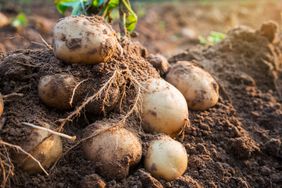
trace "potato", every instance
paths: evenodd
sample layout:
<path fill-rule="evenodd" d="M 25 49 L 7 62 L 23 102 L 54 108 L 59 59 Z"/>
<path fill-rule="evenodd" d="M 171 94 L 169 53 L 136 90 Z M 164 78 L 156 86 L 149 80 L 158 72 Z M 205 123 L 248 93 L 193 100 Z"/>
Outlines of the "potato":
<path fill-rule="evenodd" d="M 148 132 L 154 133 L 154 132 L 167 134 L 171 136 L 176 136 L 182 129 L 185 124 L 188 120 L 188 109 L 186 101 L 183 95 L 173 86 L 164 80 L 162 79 L 155 79 L 155 78 L 147 81 L 144 85 L 144 90 L 142 98 L 142 113 L 143 129 Z"/>
<path fill-rule="evenodd" d="M 116 127 L 118 128 L 112 128 L 94 137 L 83 142 L 82 147 L 85 155 L 87 159 L 92 160 L 95 164 L 98 173 L 106 178 L 111 179 L 120 179 L 124 178 L 128 175 L 130 167 L 136 164 L 140 161 L 142 154 L 142 146 L 137 136 L 131 132 L 124 128 Z M 109 128 L 110 124 L 109 122 L 99 122 L 91 125 L 87 127 L 84 131 L 84 136 L 85 138 L 107 128 Z"/>
<path fill-rule="evenodd" d="M 107 62 L 114 54 L 117 50 L 119 45 L 114 30 L 99 17 L 74 16 L 70 16 L 62 19 L 55 25 L 54 30 L 54 38 L 53 42 L 54 52 L 56 57 L 68 63 L 96 64 L 102 62 Z"/>
<path fill-rule="evenodd" d="M 183 145 L 167 136 L 162 136 L 156 140 L 152 141 L 149 145 L 149 147 L 146 155 L 145 156 L 145 166 L 146 170 L 150 172 L 153 176 L 157 177 L 162 178 L 168 181 L 171 181 L 181 176 L 186 170 L 188 161 L 188 157 L 185 149 Z"/>
<path fill-rule="evenodd" d="M 7 16 L 6 16 L 2 13 L 0 11 L 0 28 L 1 28 L 9 24 L 9 20 Z"/>
<path fill-rule="evenodd" d="M 70 109 L 72 106 L 71 107 L 70 102 L 72 95 L 73 91 L 77 83 L 74 77 L 70 75 L 62 74 L 56 74 L 54 75 L 48 75 L 40 78 L 40 80 L 38 86 L 38 90 L 39 98 L 47 105 L 61 110 Z"/>
<path fill-rule="evenodd" d="M 160 54 L 150 54 L 147 58 L 147 59 L 160 74 L 162 76 L 164 76 L 168 71 L 170 67 L 170 65 L 165 57 Z"/>
<path fill-rule="evenodd" d="M 46 131 L 37 129 L 33 129 L 32 133 L 30 135 L 26 140 L 22 142 L 20 146 L 26 151 L 28 152 L 40 162 L 45 169 L 50 167 L 62 154 L 63 149 L 62 142 L 60 137 L 55 135 L 51 135 Z M 15 158 L 16 161 L 19 166 L 24 170 L 30 173 L 34 173 L 41 172 L 42 170 L 38 164 L 31 158 L 24 154 L 20 152 L 17 152 Z M 48 126 L 47 124 L 46 128 L 50 128 L 49 124 Z"/>
<path fill-rule="evenodd" d="M 1 117 L 4 111 L 4 102 L 3 97 L 0 92 L 0 117 Z"/>
<path fill-rule="evenodd" d="M 205 110 L 213 106 L 218 102 L 219 94 L 219 87 L 217 83 L 213 77 L 209 73 L 187 61 L 180 61 L 176 63 L 176 64 L 172 66 L 166 77 L 166 80 L 180 90 L 180 91 L 185 97 L 188 103 L 189 109 L 198 110 Z"/>

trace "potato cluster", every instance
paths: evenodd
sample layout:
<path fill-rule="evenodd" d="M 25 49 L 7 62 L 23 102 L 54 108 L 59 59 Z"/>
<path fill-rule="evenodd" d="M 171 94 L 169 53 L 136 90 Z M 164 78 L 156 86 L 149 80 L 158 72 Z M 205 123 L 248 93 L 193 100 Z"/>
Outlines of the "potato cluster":
<path fill-rule="evenodd" d="M 183 145 L 174 139 L 189 125 L 189 117 L 188 107 L 197 110 L 204 110 L 215 105 L 218 100 L 218 85 L 210 74 L 188 62 L 179 62 L 171 67 L 163 56 L 158 55 L 149 57 L 152 64 L 158 69 L 161 76 L 166 75 L 166 80 L 160 78 L 151 78 L 141 83 L 141 101 L 140 116 L 142 120 L 142 128 L 148 134 L 154 134 L 153 139 L 147 144 L 148 148 L 142 148 L 142 141 L 137 133 L 140 130 L 128 129 L 127 123 L 108 120 L 97 121 L 83 129 L 82 150 L 85 158 L 92 162 L 98 173 L 107 179 L 122 179 L 128 176 L 130 170 L 140 162 L 143 154 L 144 158 L 144 166 L 153 176 L 170 181 L 179 177 L 187 170 L 188 156 Z M 71 16 L 62 19 L 55 25 L 53 47 L 55 56 L 66 63 L 75 64 L 88 64 L 107 63 L 121 48 L 116 35 L 112 28 L 99 17 Z M 70 110 L 81 105 L 95 84 L 90 81 L 84 82 L 70 74 L 54 74 L 42 76 L 38 81 L 38 94 L 41 101 L 48 107 L 63 111 Z M 50 167 L 62 154 L 63 148 L 61 138 L 46 131 L 34 129 L 22 148 L 29 152 L 46 168 Z M 108 100 L 104 100 L 106 93 L 99 95 L 106 104 L 98 100 L 91 100 L 84 106 L 85 112 L 95 116 L 113 110 L 120 101 L 120 87 L 108 89 Z M 25 155 L 18 153 L 16 159 L 21 167 L 28 172 L 33 173 L 42 171 L 36 162 Z M 3 111 L 3 101 L 0 94 L 0 117 Z M 50 124 L 45 127 L 51 129 Z"/>

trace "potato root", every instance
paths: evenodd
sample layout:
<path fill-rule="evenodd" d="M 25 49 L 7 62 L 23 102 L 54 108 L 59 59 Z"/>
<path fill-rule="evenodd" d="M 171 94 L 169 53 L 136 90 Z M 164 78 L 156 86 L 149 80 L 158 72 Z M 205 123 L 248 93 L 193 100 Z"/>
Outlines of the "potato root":
<path fill-rule="evenodd" d="M 143 128 L 145 131 L 154 133 L 154 132 L 167 134 L 171 136 L 176 136 L 182 129 L 188 120 L 188 107 L 185 99 L 183 95 L 173 86 L 164 80 L 162 79 L 149 79 L 144 85 L 144 90 L 142 102 L 142 114 Z"/>
<path fill-rule="evenodd" d="M 54 50 L 56 57 L 68 63 L 97 64 L 95 63 L 106 62 L 111 58 L 117 50 L 119 44 L 117 40 L 116 35 L 114 31 L 111 26 L 105 23 L 102 18 L 98 17 L 74 16 L 70 16 L 62 19 L 55 25 L 54 30 L 54 40 L 53 44 Z"/>
<path fill-rule="evenodd" d="M 120 179 L 124 178 L 128 175 L 130 167 L 136 164 L 140 161 L 142 154 L 142 146 L 137 136 L 131 132 L 124 128 L 120 128 L 120 127 L 108 129 L 110 124 L 106 122 L 100 122 L 91 125 L 86 128 L 84 132 L 84 136 L 85 138 L 102 131 L 99 135 L 85 141 L 82 146 L 85 155 L 87 159 L 92 160 L 95 164 L 98 173 L 106 178 L 111 179 Z M 107 130 L 103 132 L 106 128 Z"/>
<path fill-rule="evenodd" d="M 73 91 L 77 83 L 74 77 L 70 75 L 62 74 L 56 74 L 54 75 L 48 75 L 41 78 L 40 79 L 38 86 L 38 91 L 39 97 L 44 103 L 50 107 L 53 107 L 62 110 L 69 109 L 72 107 L 70 103 Z"/>
<path fill-rule="evenodd" d="M 181 143 L 174 140 L 167 136 L 162 136 L 158 139 L 153 141 L 149 144 L 149 147 L 147 153 L 145 157 L 145 166 L 146 170 L 150 172 L 153 176 L 162 178 L 168 181 L 171 181 L 181 176 L 186 170 L 188 161 L 188 157 L 186 151 L 184 147 Z"/>
<path fill-rule="evenodd" d="M 171 68 L 166 77 L 166 80 L 177 88 L 185 97 L 187 101 L 189 109 L 198 110 L 205 110 L 213 106 L 218 102 L 219 94 L 219 87 L 217 83 L 213 77 L 209 73 L 187 61 L 180 61 L 171 67 Z"/>
<path fill-rule="evenodd" d="M 26 151 L 28 152 L 39 161 L 44 168 L 48 168 L 62 155 L 63 147 L 62 142 L 60 137 L 55 135 L 51 135 L 46 131 L 37 129 L 33 129 L 31 134 L 30 135 L 26 140 L 22 142 L 20 146 Z M 42 170 L 38 164 L 31 158 L 22 153 L 18 152 L 17 152 L 15 156 L 15 159 L 18 165 L 24 170 L 30 173 L 34 173 L 41 172 Z M 46 124 L 45 128 L 50 128 L 50 126 Z"/>

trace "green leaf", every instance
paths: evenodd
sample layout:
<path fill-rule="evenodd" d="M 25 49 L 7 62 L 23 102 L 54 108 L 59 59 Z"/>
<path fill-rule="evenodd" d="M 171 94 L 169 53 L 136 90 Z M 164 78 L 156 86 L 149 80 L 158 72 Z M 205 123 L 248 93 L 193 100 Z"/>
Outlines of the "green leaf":
<path fill-rule="evenodd" d="M 124 5 L 127 9 L 128 13 L 127 11 L 126 18 L 126 25 L 127 31 L 131 32 L 132 31 L 135 29 L 138 19 L 137 16 L 131 8 L 130 3 L 129 5 L 129 1 L 127 2 L 126 0 L 122 0 L 122 1 Z"/>
<path fill-rule="evenodd" d="M 119 3 L 119 0 L 109 0 L 109 1 L 108 5 L 109 9 L 113 9 L 117 7 L 118 7 Z"/>
<path fill-rule="evenodd" d="M 87 0 L 55 0 L 55 4 L 58 11 L 62 14 L 64 14 L 67 9 L 71 8 L 72 10 L 72 15 L 75 15 L 86 14 L 85 7 L 88 2 Z"/>
<path fill-rule="evenodd" d="M 21 14 L 20 12 L 12 22 L 11 25 L 17 28 L 19 27 L 23 27 L 27 25 L 28 23 L 28 22 L 27 18 L 25 14 L 21 12 Z"/>

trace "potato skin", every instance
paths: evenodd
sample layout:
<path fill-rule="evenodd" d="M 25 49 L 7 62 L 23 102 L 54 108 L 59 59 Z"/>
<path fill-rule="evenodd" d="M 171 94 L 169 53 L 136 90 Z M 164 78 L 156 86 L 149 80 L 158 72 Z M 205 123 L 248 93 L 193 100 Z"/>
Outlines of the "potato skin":
<path fill-rule="evenodd" d="M 166 77 L 166 80 L 177 88 L 185 97 L 188 104 L 189 109 L 198 110 L 205 110 L 213 106 L 218 102 L 219 94 L 219 87 L 217 83 L 213 77 L 209 73 L 187 61 L 180 61 L 171 67 L 171 68 Z"/>
<path fill-rule="evenodd" d="M 34 148 L 30 154 L 38 160 L 46 170 L 48 168 L 58 159 L 59 159 L 62 154 L 63 148 L 62 142 L 60 137 L 55 135 L 52 135 L 46 139 L 36 147 Z M 42 170 L 38 164 L 32 159 L 29 156 L 22 161 L 21 166 L 24 170 L 29 172 L 30 173 L 34 173 L 41 172 Z"/>
<path fill-rule="evenodd" d="M 173 137 L 177 135 L 182 129 L 187 122 L 188 124 L 188 107 L 185 99 L 183 95 L 173 86 L 164 80 L 162 79 L 154 79 L 149 80 L 144 84 L 145 90 L 142 97 L 142 121 L 143 129 L 148 132 L 154 133 L 154 132 L 167 134 Z"/>
<path fill-rule="evenodd" d="M 4 102 L 3 97 L 0 93 L 0 117 L 1 117 L 4 111 Z"/>
<path fill-rule="evenodd" d="M 94 64 L 102 62 L 106 62 L 113 56 L 117 49 L 119 44 L 116 37 L 116 34 L 110 25 L 106 24 L 103 19 L 97 16 L 96 17 L 76 16 L 70 16 L 62 19 L 55 25 L 53 33 L 54 33 L 54 37 L 53 44 L 55 56 L 60 59 L 68 63 Z"/>
<path fill-rule="evenodd" d="M 7 16 L 6 16 L 0 12 L 0 28 L 1 28 L 9 24 L 9 20 Z"/>
<path fill-rule="evenodd" d="M 146 170 L 150 172 L 153 176 L 162 178 L 168 181 L 171 181 L 181 176 L 185 171 L 187 167 L 188 159 L 188 157 L 186 151 L 184 147 L 181 143 L 174 140 L 167 136 L 161 136 L 160 138 L 153 141 L 149 144 L 149 147 L 147 152 L 145 156 L 145 166 Z"/>
<path fill-rule="evenodd" d="M 98 173 L 104 177 L 108 179 L 123 179 L 128 175 L 130 167 L 136 164 L 140 161 L 142 154 L 142 146 L 137 136 L 136 136 L 131 132 L 124 128 L 117 127 L 106 131 L 82 143 L 82 147 L 86 158 L 94 162 Z M 87 127 L 84 131 L 84 138 L 85 138 L 102 130 L 109 127 L 106 122 L 98 122 Z"/>
<path fill-rule="evenodd" d="M 49 75 L 41 77 L 38 86 L 38 91 L 39 97 L 44 103 L 50 107 L 53 107 L 62 110 L 66 110 L 71 108 L 70 102 L 73 90 L 75 87 L 77 83 L 74 77 L 70 75 L 62 74 L 56 74 L 54 75 Z"/>
<path fill-rule="evenodd" d="M 41 163 L 43 167 L 47 169 L 49 167 L 61 156 L 63 149 L 63 147 L 62 142 L 60 137 L 55 135 L 50 135 L 47 131 L 36 129 L 32 129 L 32 131 L 30 135 L 27 139 L 22 141 L 20 145 L 25 151 L 29 153 L 34 157 Z M 41 172 L 42 170 L 36 162 L 32 159 L 26 155 L 19 151 L 17 152 L 16 152 L 14 157 L 17 164 L 24 170 L 32 174 L 33 173 Z M 47 124 L 43 125 L 47 128 L 51 128 L 49 124 Z"/>

